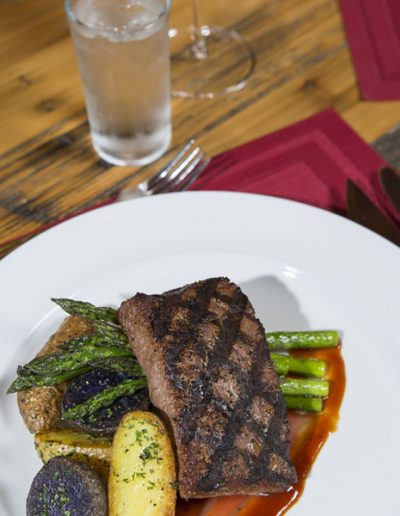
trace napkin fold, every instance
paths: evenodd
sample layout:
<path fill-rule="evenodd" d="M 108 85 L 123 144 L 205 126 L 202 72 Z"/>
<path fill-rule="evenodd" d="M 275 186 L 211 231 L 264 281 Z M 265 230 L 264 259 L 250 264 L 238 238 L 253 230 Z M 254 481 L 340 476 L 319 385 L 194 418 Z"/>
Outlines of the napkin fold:
<path fill-rule="evenodd" d="M 339 0 L 344 25 L 352 54 L 356 72 L 363 97 L 370 100 L 389 100 L 400 99 L 400 0 Z"/>
<path fill-rule="evenodd" d="M 300 122 L 225 152 L 213 158 L 202 176 L 191 186 L 191 190 L 222 190 L 270 195 L 298 201 L 342 214 L 346 214 L 346 200 L 347 182 L 349 178 L 356 182 L 360 187 L 381 210 L 385 213 L 385 199 L 377 189 L 377 170 L 386 163 L 381 157 L 352 130 L 334 110 L 329 109 Z M 72 216 L 69 216 L 38 229 L 17 239 L 0 244 L 0 257 L 36 234 Z M 91 207 L 91 209 L 113 202 L 115 198 Z"/>
<path fill-rule="evenodd" d="M 346 212 L 347 179 L 353 179 L 377 206 L 384 211 L 382 199 L 376 193 L 376 180 L 377 170 L 385 164 L 384 160 L 352 130 L 334 110 L 328 109 L 310 118 L 221 154 L 213 159 L 203 174 L 192 186 L 192 190 L 227 190 L 263 194 L 295 200 L 342 214 Z"/>

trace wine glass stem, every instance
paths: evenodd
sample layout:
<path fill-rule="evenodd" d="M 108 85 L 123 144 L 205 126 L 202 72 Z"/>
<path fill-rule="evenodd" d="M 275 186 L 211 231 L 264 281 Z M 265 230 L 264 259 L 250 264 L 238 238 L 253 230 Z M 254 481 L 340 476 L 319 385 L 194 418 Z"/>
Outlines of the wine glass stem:
<path fill-rule="evenodd" d="M 194 28 L 193 33 L 193 42 L 191 50 L 194 58 L 199 60 L 206 59 L 208 54 L 207 48 L 207 44 L 206 40 L 202 35 L 202 27 L 200 21 L 199 15 L 200 11 L 200 0 L 192 0 L 192 8 L 193 24 Z"/>
<path fill-rule="evenodd" d="M 192 0 L 192 10 L 193 24 L 196 29 L 200 29 L 200 20 L 199 16 L 200 10 L 199 0 Z"/>

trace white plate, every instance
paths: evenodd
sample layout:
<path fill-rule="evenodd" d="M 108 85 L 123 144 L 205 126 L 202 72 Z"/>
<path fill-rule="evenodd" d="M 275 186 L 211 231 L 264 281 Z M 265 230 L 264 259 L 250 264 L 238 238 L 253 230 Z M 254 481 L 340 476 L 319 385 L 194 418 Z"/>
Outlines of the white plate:
<path fill-rule="evenodd" d="M 94 211 L 66 222 L 33 239 L 0 262 L 1 397 L 0 402 L 0 494 L 5 515 L 24 515 L 24 501 L 32 479 L 40 466 L 32 441 L 19 416 L 14 395 L 4 396 L 4 391 L 13 378 L 16 366 L 29 360 L 63 318 L 63 313 L 50 302 L 50 297 L 74 297 L 101 304 L 117 304 L 138 291 L 157 293 L 206 277 L 224 275 L 239 283 L 250 298 L 267 330 L 338 328 L 343 332 L 347 385 L 338 431 L 331 436 L 314 465 L 303 496 L 289 513 L 301 516 L 351 514 L 369 516 L 400 514 L 400 499 L 398 495 L 399 426 L 400 360 L 400 328 L 399 305 L 400 281 L 400 250 L 371 232 L 338 216 L 300 204 L 262 196 L 209 192 L 195 192 L 162 196 L 119 204 Z"/>

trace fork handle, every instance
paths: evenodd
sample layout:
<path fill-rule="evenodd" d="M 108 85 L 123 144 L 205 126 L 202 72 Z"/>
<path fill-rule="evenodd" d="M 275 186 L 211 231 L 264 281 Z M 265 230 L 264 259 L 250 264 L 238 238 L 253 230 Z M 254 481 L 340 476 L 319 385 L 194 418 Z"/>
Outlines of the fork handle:
<path fill-rule="evenodd" d="M 118 202 L 122 202 L 135 199 L 141 198 L 147 196 L 148 194 L 136 187 L 134 188 L 129 188 L 123 189 L 120 191 L 116 200 Z"/>

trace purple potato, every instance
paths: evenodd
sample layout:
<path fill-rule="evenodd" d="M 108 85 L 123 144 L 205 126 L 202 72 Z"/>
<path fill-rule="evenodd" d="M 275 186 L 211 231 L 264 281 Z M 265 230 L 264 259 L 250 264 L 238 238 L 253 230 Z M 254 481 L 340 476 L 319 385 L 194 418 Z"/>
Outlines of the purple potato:
<path fill-rule="evenodd" d="M 107 500 L 106 489 L 99 476 L 89 465 L 64 457 L 56 457 L 49 460 L 40 470 L 35 477 L 30 488 L 26 504 L 26 516 L 37 516 L 41 515 L 54 516 L 107 516 Z"/>
<path fill-rule="evenodd" d="M 134 410 L 147 410 L 150 404 L 147 387 L 129 395 L 124 395 L 117 399 L 112 405 L 100 409 L 93 414 L 82 418 L 71 420 L 63 420 L 65 425 L 71 428 L 85 432 L 93 436 L 100 437 L 112 437 L 116 430 L 120 421 L 125 413 Z M 62 413 L 78 404 L 82 403 L 107 388 L 116 386 L 124 380 L 131 378 L 128 374 L 100 368 L 96 368 L 76 378 L 71 381 L 62 397 L 61 404 L 61 411 Z"/>

